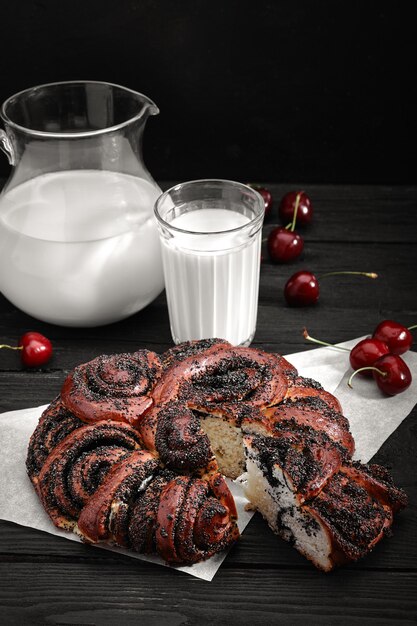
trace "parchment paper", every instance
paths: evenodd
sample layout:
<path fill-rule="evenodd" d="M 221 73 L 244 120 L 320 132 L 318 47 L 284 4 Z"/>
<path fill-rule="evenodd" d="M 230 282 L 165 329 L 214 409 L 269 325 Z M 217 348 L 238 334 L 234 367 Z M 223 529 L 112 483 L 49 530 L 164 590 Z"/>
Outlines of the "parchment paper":
<path fill-rule="evenodd" d="M 356 377 L 353 391 L 347 387 L 347 380 L 350 372 L 348 354 L 331 348 L 320 348 L 286 356 L 298 369 L 300 374 L 316 379 L 341 402 L 344 413 L 349 419 L 356 446 L 355 457 L 366 463 L 410 412 L 417 401 L 417 353 L 409 352 L 404 357 L 411 370 L 414 381 L 406 392 L 391 398 L 383 395 L 372 380 Z M 2 450 L 0 457 L 0 518 L 40 530 L 74 541 L 80 541 L 76 535 L 58 529 L 54 526 L 45 512 L 26 474 L 25 463 L 29 439 L 45 406 L 4 413 L 0 415 L 0 439 Z M 199 564 L 174 568 L 210 582 L 228 553 L 223 552 Z M 242 533 L 254 513 L 244 511 L 246 501 L 240 482 L 227 480 L 235 498 L 239 516 L 239 528 Z M 129 551 L 100 544 L 99 548 L 121 553 L 131 557 L 167 566 L 160 558 L 139 555 Z M 339 345 L 351 347 L 360 339 L 356 339 Z"/>

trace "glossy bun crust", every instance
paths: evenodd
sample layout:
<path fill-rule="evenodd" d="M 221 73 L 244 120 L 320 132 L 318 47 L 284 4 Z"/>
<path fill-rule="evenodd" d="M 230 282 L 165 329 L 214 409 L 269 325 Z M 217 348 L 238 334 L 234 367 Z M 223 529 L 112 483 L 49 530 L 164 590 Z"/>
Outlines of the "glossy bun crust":
<path fill-rule="evenodd" d="M 223 475 L 234 479 L 248 469 L 248 497 L 277 533 L 289 540 L 295 533 L 283 527 L 283 513 L 288 507 L 273 490 L 279 476 L 284 476 L 297 517 L 324 528 L 335 559 L 314 563 L 325 570 L 342 561 L 357 558 L 373 547 L 391 525 L 393 512 L 405 504 L 405 495 L 392 486 L 389 501 L 385 470 L 351 463 L 354 442 L 337 399 L 312 380 L 299 376 L 295 368 L 281 356 L 250 348 L 237 348 L 218 338 L 182 343 L 159 355 L 147 350 L 96 358 L 75 368 L 64 382 L 61 393 L 44 412 L 30 441 L 27 459 L 27 471 L 45 509 L 56 526 L 77 532 L 87 543 L 108 542 L 142 553 L 157 554 L 172 564 L 196 564 L 231 545 L 239 536 L 235 503 Z M 349 489 L 356 493 L 365 510 L 369 510 L 368 531 L 361 540 L 343 536 L 338 521 L 348 500 L 340 495 Z M 313 560 L 309 552 L 296 547 Z"/>

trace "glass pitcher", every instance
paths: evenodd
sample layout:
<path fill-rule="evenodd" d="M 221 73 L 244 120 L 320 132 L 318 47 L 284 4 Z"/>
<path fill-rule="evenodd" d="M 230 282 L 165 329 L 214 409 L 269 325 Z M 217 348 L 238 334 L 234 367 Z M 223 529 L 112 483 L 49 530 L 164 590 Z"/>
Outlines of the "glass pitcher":
<path fill-rule="evenodd" d="M 153 206 L 161 191 L 145 167 L 142 156 L 142 137 L 147 117 L 159 113 L 157 106 L 146 96 L 121 86 L 102 82 L 78 81 L 43 85 L 28 89 L 11 97 L 3 104 L 0 115 L 6 130 L 0 130 L 0 146 L 8 157 L 13 170 L 0 196 L 0 291 L 17 307 L 38 319 L 65 326 L 98 326 L 122 319 L 140 310 L 153 300 L 163 289 L 163 277 L 159 243 Z"/>

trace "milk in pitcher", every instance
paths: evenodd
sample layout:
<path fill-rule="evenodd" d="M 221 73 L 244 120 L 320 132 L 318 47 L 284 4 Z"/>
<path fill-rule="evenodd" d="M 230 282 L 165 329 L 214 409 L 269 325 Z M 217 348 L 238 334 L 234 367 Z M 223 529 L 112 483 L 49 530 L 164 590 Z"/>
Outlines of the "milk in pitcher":
<path fill-rule="evenodd" d="M 152 301 L 163 288 L 162 266 L 157 232 L 152 207 L 158 195 L 157 187 L 146 180 L 117 172 L 94 170 L 73 170 L 48 173 L 26 181 L 0 196 L 0 289 L 9 300 L 22 310 L 48 322 L 66 325 L 101 325 L 130 315 Z"/>

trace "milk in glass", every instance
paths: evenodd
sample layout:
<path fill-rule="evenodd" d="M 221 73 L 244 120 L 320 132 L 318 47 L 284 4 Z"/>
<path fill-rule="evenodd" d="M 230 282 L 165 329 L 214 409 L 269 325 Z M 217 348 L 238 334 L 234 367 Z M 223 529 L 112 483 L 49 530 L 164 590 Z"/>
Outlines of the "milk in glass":
<path fill-rule="evenodd" d="M 222 208 L 204 208 L 204 202 L 193 204 L 193 210 L 186 211 L 170 220 L 169 225 L 174 233 L 173 237 L 161 238 L 163 263 L 172 335 L 176 343 L 186 340 L 213 337 L 225 338 L 234 345 L 250 343 L 256 326 L 261 246 L 261 230 L 250 236 L 241 229 L 250 223 L 250 217 L 239 212 Z"/>

